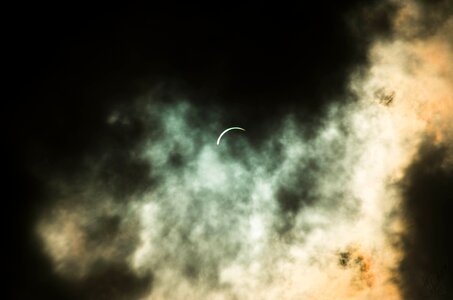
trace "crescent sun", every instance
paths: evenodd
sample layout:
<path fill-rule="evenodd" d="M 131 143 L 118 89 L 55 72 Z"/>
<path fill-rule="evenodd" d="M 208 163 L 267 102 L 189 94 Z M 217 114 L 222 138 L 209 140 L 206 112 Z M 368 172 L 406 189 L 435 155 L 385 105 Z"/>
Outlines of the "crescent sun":
<path fill-rule="evenodd" d="M 228 128 L 221 133 L 217 140 L 217 144 L 218 146 L 223 135 L 227 132 L 231 130 L 240 130 L 244 131 L 246 130 L 240 127 L 231 127 L 229 128 Z"/>

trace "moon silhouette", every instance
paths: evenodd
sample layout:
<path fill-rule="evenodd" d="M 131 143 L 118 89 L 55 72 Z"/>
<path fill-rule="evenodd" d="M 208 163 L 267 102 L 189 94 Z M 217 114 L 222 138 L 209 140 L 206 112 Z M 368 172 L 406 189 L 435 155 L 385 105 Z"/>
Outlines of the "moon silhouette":
<path fill-rule="evenodd" d="M 240 130 L 244 131 L 246 130 L 240 127 L 231 127 L 223 131 L 220 135 L 217 140 L 217 144 L 218 146 L 223 135 L 227 132 L 231 130 Z"/>

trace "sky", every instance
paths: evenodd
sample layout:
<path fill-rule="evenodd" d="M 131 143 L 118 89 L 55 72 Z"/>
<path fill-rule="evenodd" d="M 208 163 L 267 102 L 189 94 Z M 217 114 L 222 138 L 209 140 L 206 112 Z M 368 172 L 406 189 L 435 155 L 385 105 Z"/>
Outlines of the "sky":
<path fill-rule="evenodd" d="M 13 91 L 6 101 L 3 121 L 7 124 L 6 186 L 4 206 L 9 284 L 14 299 L 374 299 L 452 299 L 452 261 L 451 256 L 453 165 L 453 9 L 452 1 L 390 0 L 275 6 L 246 2 L 239 6 L 112 7 L 108 9 L 38 6 L 14 11 L 7 19 L 7 70 Z M 217 137 L 227 128 L 235 126 L 246 129 L 227 132 L 217 146 Z"/>

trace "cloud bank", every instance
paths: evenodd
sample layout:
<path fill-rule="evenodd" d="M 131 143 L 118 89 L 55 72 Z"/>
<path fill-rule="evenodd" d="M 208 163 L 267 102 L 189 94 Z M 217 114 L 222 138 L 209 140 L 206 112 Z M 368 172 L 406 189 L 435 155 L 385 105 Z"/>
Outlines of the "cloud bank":
<path fill-rule="evenodd" d="M 422 159 L 420 150 L 422 145 L 445 149 L 439 168 L 446 172 L 452 167 L 453 66 L 451 33 L 453 29 L 453 18 L 442 14 L 425 16 L 422 4 L 406 1 L 390 2 L 398 8 L 391 21 L 392 35 L 388 37 L 375 37 L 370 46 L 367 66 L 350 72 L 349 88 L 354 99 L 327 105 L 315 130 L 289 113 L 276 122 L 275 128 L 267 132 L 258 146 L 247 138 L 253 127 L 244 132 L 229 132 L 217 147 L 216 140 L 227 117 L 221 110 L 206 111 L 190 99 L 177 96 L 168 103 L 159 100 L 160 92 L 152 91 L 130 103 L 131 109 L 118 105 L 112 108 L 104 123 L 116 132 L 129 132 L 127 128 L 139 123 L 144 133 L 139 142 L 122 154 L 129 165 L 141 165 L 138 178 L 131 176 L 130 168 L 116 167 L 114 149 L 84 162 L 85 170 L 74 176 L 48 179 L 50 205 L 36 226 L 36 231 L 58 275 L 72 282 L 86 281 L 114 264 L 136 279 L 126 294 L 111 290 L 111 298 L 171 299 L 404 299 L 411 294 L 406 273 L 399 267 L 411 257 L 404 239 L 411 235 L 411 221 L 407 214 L 408 184 L 414 161 Z M 142 182 L 137 189 L 126 189 L 134 180 Z M 443 297 L 448 291 L 442 290 L 437 297 Z M 426 22 L 434 26 L 427 31 Z"/>

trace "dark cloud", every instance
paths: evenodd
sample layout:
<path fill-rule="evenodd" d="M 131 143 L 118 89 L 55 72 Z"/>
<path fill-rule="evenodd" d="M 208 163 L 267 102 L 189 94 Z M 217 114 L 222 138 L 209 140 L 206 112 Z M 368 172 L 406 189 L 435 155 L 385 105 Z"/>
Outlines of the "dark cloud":
<path fill-rule="evenodd" d="M 34 272 L 22 275 L 22 281 L 27 278 L 33 285 L 27 285 L 27 288 L 14 287 L 12 297 L 18 299 L 118 299 L 116 300 L 136 299 L 147 294 L 152 286 L 152 276 L 148 275 L 143 277 L 139 277 L 133 273 L 125 266 L 110 264 L 103 266 L 96 266 L 95 271 L 88 276 L 78 281 L 69 281 L 56 276 L 55 274 L 50 274 L 44 271 L 49 268 L 44 264 L 36 264 L 36 260 L 34 267 L 39 267 L 40 272 Z M 37 276 L 33 278 L 26 277 Z"/>
<path fill-rule="evenodd" d="M 96 271 L 92 273 L 86 278 L 72 286 L 77 299 L 116 299 L 120 300 L 133 299 L 137 299 L 149 292 L 152 286 L 152 276 L 148 275 L 141 278 L 131 272 L 128 266 L 124 265 L 107 264 L 103 266 L 97 266 L 95 269 Z"/>
<path fill-rule="evenodd" d="M 421 17 L 417 25 L 419 31 L 418 33 L 419 37 L 428 37 L 432 35 L 450 19 L 453 14 L 453 3 L 448 0 L 418 0 L 414 1 L 420 6 L 420 13 Z M 453 39 L 451 36 L 449 40 L 452 46 L 453 44 Z"/>
<path fill-rule="evenodd" d="M 348 23 L 352 32 L 360 37 L 357 42 L 357 47 L 361 46 L 365 48 L 369 47 L 370 43 L 378 39 L 391 39 L 393 36 L 393 20 L 400 7 L 399 3 L 387 1 L 374 1 L 374 3 L 369 5 L 358 4 L 348 15 Z"/>
<path fill-rule="evenodd" d="M 403 184 L 404 202 L 409 231 L 404 240 L 404 250 L 405 256 L 400 267 L 404 294 L 407 299 L 451 299 L 453 295 L 451 283 L 453 278 L 453 266 L 452 262 L 453 244 L 451 233 L 453 229 L 453 224 L 451 220 L 453 187 L 453 169 L 444 167 L 447 153 L 445 147 L 436 147 L 427 142 L 420 150 L 419 159 L 410 166 L 405 176 Z"/>
<path fill-rule="evenodd" d="M 97 137 L 109 135 L 102 123 L 113 103 L 126 103 L 158 83 L 165 83 L 167 89 L 180 92 L 201 107 L 215 104 L 228 112 L 225 123 L 240 123 L 248 127 L 258 127 L 256 131 L 264 129 L 278 116 L 298 108 L 305 119 L 314 118 L 311 114 L 319 109 L 331 98 L 339 99 L 344 90 L 348 71 L 358 63 L 363 63 L 365 57 L 348 31 L 343 13 L 353 7 L 353 3 L 327 6 L 277 8 L 262 6 L 246 6 L 231 14 L 218 12 L 184 11 L 148 12 L 132 9 L 114 13 L 61 15 L 23 15 L 24 24 L 19 32 L 23 37 L 17 48 L 23 55 L 19 65 L 31 71 L 21 75 L 22 81 L 32 82 L 21 101 L 20 107 L 24 108 L 17 117 L 26 118 L 25 133 L 34 137 L 34 142 L 59 149 L 53 155 L 69 156 L 73 153 L 80 153 L 97 142 Z"/>

